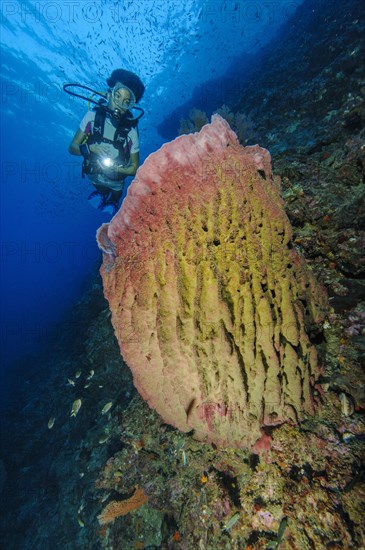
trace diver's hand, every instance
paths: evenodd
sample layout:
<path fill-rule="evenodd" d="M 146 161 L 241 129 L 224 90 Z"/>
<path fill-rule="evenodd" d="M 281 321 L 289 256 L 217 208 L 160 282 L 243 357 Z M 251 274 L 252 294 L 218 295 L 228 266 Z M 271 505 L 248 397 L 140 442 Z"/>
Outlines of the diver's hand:
<path fill-rule="evenodd" d="M 89 146 L 89 148 L 90 152 L 96 155 L 101 156 L 108 156 L 108 149 L 105 145 L 99 144 L 93 144 Z"/>
<path fill-rule="evenodd" d="M 102 172 L 105 176 L 111 180 L 115 181 L 119 181 L 123 179 L 124 179 L 123 167 L 121 166 L 111 165 L 113 166 L 108 167 L 104 166 L 102 170 Z"/>

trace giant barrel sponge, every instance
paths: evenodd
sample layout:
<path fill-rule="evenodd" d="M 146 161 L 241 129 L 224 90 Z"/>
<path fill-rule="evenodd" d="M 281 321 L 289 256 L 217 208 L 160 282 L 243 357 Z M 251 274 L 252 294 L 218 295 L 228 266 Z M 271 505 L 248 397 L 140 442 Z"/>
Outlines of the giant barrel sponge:
<path fill-rule="evenodd" d="M 159 413 L 164 421 L 185 432 L 193 431 L 193 438 L 221 446 L 251 447 L 265 437 L 265 428 L 288 422 L 298 423 L 315 410 L 315 385 L 319 375 L 317 354 L 309 336 L 323 320 L 327 306 L 326 294 L 291 243 L 292 230 L 280 196 L 280 179 L 272 175 L 270 153 L 259 146 L 242 147 L 226 121 L 215 114 L 199 133 L 181 136 L 150 155 L 139 169 L 120 210 L 109 224 L 104 224 L 98 231 L 98 242 L 104 253 L 101 271 L 105 295 L 109 303 L 114 328 L 122 355 L 132 372 L 135 386 L 148 405 Z"/>

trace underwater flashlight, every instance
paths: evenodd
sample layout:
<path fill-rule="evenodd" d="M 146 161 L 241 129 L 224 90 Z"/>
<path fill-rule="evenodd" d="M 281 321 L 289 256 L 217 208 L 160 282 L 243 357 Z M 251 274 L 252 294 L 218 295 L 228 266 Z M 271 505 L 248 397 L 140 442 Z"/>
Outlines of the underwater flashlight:
<path fill-rule="evenodd" d="M 110 158 L 106 157 L 100 160 L 102 161 L 103 166 L 108 168 L 113 166 L 114 165 L 114 161 Z"/>

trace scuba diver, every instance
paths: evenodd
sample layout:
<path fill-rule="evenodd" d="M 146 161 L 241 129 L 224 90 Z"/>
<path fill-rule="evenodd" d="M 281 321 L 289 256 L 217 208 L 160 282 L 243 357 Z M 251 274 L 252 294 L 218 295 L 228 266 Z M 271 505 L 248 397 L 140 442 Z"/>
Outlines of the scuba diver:
<path fill-rule="evenodd" d="M 111 76 L 107 80 L 108 92 L 104 94 L 78 84 L 65 84 L 64 89 L 67 93 L 86 100 L 96 105 L 93 110 L 89 110 L 85 115 L 69 146 L 70 155 L 83 156 L 82 177 L 87 176 L 93 184 L 95 189 L 88 198 L 92 205 L 103 211 L 114 215 L 119 207 L 119 202 L 123 192 L 123 186 L 127 176 L 133 176 L 136 172 L 139 165 L 139 152 L 138 121 L 144 113 L 142 109 L 136 106 L 144 94 L 145 87 L 137 75 L 129 71 L 118 69 L 112 72 Z M 92 97 L 86 97 L 69 90 L 70 86 L 93 91 Z M 134 117 L 132 111 L 136 109 L 142 113 Z M 96 95 L 103 99 L 96 101 L 92 98 Z"/>

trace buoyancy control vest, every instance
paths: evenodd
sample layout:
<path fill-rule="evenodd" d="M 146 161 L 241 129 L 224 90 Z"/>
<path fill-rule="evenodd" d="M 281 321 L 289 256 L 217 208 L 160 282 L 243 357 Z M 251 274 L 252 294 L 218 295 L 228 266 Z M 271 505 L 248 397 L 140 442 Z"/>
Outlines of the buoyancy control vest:
<path fill-rule="evenodd" d="M 129 162 L 132 145 L 132 141 L 128 134 L 132 128 L 136 128 L 138 133 L 138 120 L 134 119 L 132 114 L 129 110 L 120 118 L 116 127 L 113 139 L 109 139 L 104 136 L 105 123 L 108 113 L 105 108 L 101 107 L 95 109 L 95 117 L 92 128 L 88 132 L 88 136 L 85 142 L 88 146 L 95 144 L 107 143 L 112 145 L 118 152 L 118 156 L 114 161 L 119 165 L 125 165 Z M 84 156 L 84 160 L 82 168 L 82 178 L 87 174 L 98 172 L 97 163 L 98 157 L 90 151 L 87 156 Z"/>

